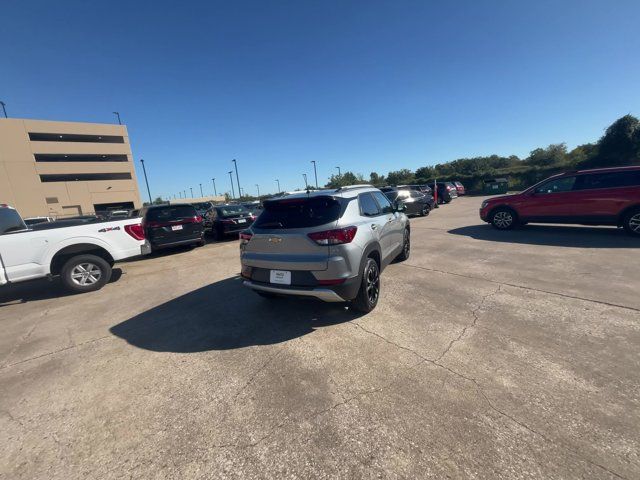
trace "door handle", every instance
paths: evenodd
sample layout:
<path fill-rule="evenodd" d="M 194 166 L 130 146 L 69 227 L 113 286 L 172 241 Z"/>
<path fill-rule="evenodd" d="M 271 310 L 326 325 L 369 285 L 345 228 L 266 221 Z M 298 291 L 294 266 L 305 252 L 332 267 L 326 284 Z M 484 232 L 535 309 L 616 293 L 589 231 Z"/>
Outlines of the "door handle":
<path fill-rule="evenodd" d="M 376 230 L 378 228 L 378 224 L 371 224 L 371 228 L 372 230 Z"/>

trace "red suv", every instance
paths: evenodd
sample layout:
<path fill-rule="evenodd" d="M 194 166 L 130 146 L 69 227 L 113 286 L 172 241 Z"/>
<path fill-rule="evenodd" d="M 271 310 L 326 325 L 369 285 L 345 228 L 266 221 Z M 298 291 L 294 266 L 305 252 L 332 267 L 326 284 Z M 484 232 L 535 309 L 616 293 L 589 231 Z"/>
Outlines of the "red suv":
<path fill-rule="evenodd" d="M 612 225 L 624 227 L 629 233 L 640 236 L 640 166 L 566 172 L 549 178 L 517 194 L 497 197 L 484 200 L 480 209 L 480 218 L 500 230 L 507 230 L 529 222 L 544 223 L 564 223 L 594 225 Z"/>

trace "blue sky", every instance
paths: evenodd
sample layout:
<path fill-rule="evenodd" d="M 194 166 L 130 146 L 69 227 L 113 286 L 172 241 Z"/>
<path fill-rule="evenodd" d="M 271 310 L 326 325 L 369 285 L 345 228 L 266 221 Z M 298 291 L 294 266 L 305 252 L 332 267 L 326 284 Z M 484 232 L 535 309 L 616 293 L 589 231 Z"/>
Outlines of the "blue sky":
<path fill-rule="evenodd" d="M 313 178 L 312 159 L 318 162 L 319 183 L 324 183 L 336 167 L 365 174 L 428 165 L 463 157 L 490 154 L 525 156 L 533 148 L 563 141 L 570 147 L 598 139 L 607 125 L 626 113 L 640 114 L 640 3 L 636 0 L 596 1 L 361 1 L 163 1 L 53 1 L 3 2 L 0 29 L 0 99 L 5 101 L 11 117 L 112 123 L 117 109 L 129 129 L 134 158 L 145 158 L 153 196 L 167 196 L 200 184 L 210 193 L 212 176 L 221 190 L 228 190 L 232 157 L 238 160 L 242 189 L 254 195 L 256 182 L 264 193 L 275 190 L 276 177 L 287 190 L 302 187 L 302 172 Z"/>

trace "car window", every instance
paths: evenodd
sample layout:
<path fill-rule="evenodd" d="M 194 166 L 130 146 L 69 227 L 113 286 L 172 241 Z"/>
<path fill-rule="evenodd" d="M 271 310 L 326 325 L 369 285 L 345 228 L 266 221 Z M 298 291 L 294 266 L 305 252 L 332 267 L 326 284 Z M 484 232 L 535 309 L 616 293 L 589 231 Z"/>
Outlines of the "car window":
<path fill-rule="evenodd" d="M 195 208 L 190 205 L 179 205 L 175 206 L 149 209 L 147 212 L 147 220 L 152 221 L 167 221 L 178 220 L 197 216 Z"/>
<path fill-rule="evenodd" d="M 16 231 L 23 230 L 27 228 L 17 211 L 11 208 L 0 208 L 0 235 Z"/>
<path fill-rule="evenodd" d="M 227 217 L 239 215 L 249 215 L 250 211 L 245 207 L 241 205 L 229 205 L 231 206 L 218 207 L 217 209 L 219 216 L 223 217 Z"/>
<path fill-rule="evenodd" d="M 406 190 L 403 190 L 398 192 L 398 199 L 402 200 L 406 199 L 410 197 L 410 192 Z"/>
<path fill-rule="evenodd" d="M 535 193 L 543 194 L 554 193 L 558 193 L 572 191 L 576 180 L 575 175 L 570 177 L 565 177 L 550 181 L 543 184 L 536 188 Z"/>
<path fill-rule="evenodd" d="M 614 172 L 600 173 L 585 175 L 583 177 L 582 189 L 588 189 L 611 188 L 631 186 L 640 186 L 640 171 L 634 171 L 630 172 Z"/>
<path fill-rule="evenodd" d="M 256 228 L 274 229 L 307 228 L 323 225 L 335 221 L 340 217 L 342 210 L 340 202 L 334 198 L 321 196 L 323 197 L 297 198 L 265 201 L 263 211 L 253 225 Z"/>
<path fill-rule="evenodd" d="M 419 198 L 423 196 L 423 194 L 419 192 L 415 191 L 411 191 L 411 193 L 410 194 L 412 198 Z"/>
<path fill-rule="evenodd" d="M 361 214 L 365 216 L 376 216 L 381 213 L 378 204 L 370 193 L 363 193 L 358 196 Z"/>
<path fill-rule="evenodd" d="M 383 214 L 393 213 L 394 210 L 392 204 L 382 192 L 378 191 L 374 191 L 376 192 L 372 192 L 373 197 L 376 199 L 381 209 Z"/>

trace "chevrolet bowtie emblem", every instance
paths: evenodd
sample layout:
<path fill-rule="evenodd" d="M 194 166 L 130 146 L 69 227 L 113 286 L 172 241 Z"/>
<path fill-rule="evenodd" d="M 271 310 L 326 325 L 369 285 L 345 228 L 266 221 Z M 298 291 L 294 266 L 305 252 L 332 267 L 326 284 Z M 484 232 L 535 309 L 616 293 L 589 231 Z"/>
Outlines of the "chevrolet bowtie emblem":
<path fill-rule="evenodd" d="M 281 237 L 273 236 L 275 237 L 270 237 L 268 238 L 268 242 L 273 243 L 278 243 L 282 242 L 282 238 Z"/>

